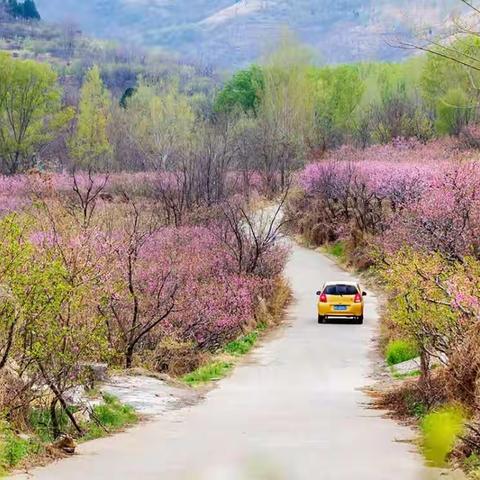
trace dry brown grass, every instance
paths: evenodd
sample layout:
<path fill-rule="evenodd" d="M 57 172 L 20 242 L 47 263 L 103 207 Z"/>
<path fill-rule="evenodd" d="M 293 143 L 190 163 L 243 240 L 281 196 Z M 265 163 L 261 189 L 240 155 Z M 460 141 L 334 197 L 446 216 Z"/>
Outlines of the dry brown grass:
<path fill-rule="evenodd" d="M 181 376 L 198 368 L 207 360 L 209 354 L 199 351 L 192 342 L 180 342 L 172 338 L 168 337 L 162 340 L 158 345 L 154 353 L 154 369 L 159 372 L 166 373 L 174 377 Z"/>

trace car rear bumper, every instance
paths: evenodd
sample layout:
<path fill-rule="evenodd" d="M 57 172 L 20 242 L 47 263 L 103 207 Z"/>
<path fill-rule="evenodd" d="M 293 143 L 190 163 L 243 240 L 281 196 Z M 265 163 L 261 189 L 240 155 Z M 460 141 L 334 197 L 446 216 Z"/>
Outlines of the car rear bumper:
<path fill-rule="evenodd" d="M 353 305 L 349 305 L 346 310 L 339 311 L 335 309 L 333 305 L 327 304 L 322 304 L 318 303 L 318 314 L 325 317 L 351 318 L 355 318 L 363 316 L 363 304 Z"/>

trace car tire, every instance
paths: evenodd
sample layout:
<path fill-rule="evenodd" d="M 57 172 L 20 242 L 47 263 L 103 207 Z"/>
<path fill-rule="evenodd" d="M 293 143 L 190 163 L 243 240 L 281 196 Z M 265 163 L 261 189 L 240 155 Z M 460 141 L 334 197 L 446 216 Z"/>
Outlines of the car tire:
<path fill-rule="evenodd" d="M 325 322 L 325 316 L 319 315 L 318 316 L 318 323 L 320 324 L 324 324 Z"/>
<path fill-rule="evenodd" d="M 364 322 L 364 316 L 362 315 L 359 317 L 357 317 L 357 324 L 362 325 Z"/>

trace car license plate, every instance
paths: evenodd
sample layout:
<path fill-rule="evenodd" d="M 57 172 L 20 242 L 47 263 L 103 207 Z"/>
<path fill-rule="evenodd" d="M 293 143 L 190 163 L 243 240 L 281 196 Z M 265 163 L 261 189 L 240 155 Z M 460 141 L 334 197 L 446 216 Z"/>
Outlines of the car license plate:
<path fill-rule="evenodd" d="M 343 311 L 347 310 L 347 306 L 343 305 L 335 305 L 334 308 L 335 311 Z"/>

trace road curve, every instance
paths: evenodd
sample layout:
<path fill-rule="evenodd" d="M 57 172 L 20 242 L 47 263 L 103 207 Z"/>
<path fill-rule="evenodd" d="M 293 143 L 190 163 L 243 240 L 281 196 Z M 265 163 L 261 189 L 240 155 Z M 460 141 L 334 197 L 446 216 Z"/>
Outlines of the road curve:
<path fill-rule="evenodd" d="M 294 246 L 286 271 L 293 290 L 294 300 L 288 310 L 286 325 L 260 346 L 226 379 L 199 404 L 169 413 L 156 420 L 113 437 L 89 442 L 78 447 L 78 455 L 35 471 L 31 475 L 13 477 L 46 480 L 101 480 L 112 479 L 157 480 L 161 479 L 204 480 L 429 480 L 440 478 L 440 472 L 427 468 L 411 443 L 405 442 L 415 436 L 411 430 L 381 416 L 381 412 L 366 408 L 368 399 L 361 389 L 372 382 L 373 339 L 378 327 L 377 300 L 372 293 L 367 298 L 365 325 L 318 324 L 315 309 L 315 291 L 325 279 L 354 279 L 324 256 L 302 247 Z"/>

